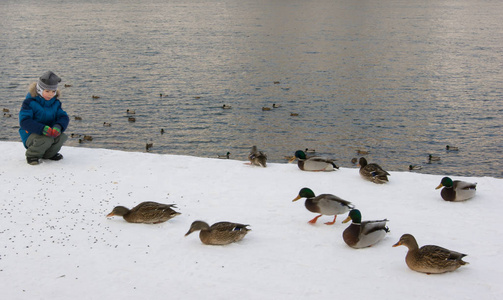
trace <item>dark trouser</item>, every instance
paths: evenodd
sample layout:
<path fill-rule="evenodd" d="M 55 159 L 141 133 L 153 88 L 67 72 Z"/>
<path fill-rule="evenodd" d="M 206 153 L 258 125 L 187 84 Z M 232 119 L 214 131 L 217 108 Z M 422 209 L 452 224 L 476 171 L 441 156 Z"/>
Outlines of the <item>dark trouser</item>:
<path fill-rule="evenodd" d="M 60 150 L 64 142 L 68 139 L 67 135 L 63 133 L 59 136 L 55 138 L 37 134 L 33 133 L 27 138 L 26 144 L 27 148 L 26 153 L 26 157 L 46 158 L 45 159 L 54 157 Z"/>

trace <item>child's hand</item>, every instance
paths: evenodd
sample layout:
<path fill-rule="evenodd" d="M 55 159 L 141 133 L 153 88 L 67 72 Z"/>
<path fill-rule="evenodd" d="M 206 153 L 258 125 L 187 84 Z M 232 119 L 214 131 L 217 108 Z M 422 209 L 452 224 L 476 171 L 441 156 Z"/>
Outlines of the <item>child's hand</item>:
<path fill-rule="evenodd" d="M 50 136 L 54 137 L 58 137 L 61 133 L 61 126 L 57 124 L 55 125 L 54 126 L 52 130 L 52 135 Z"/>
<path fill-rule="evenodd" d="M 54 129 L 46 125 L 43 130 L 43 134 L 47 136 L 55 138 L 59 136 L 61 134 L 61 130 L 59 125 L 55 125 Z"/>
<path fill-rule="evenodd" d="M 52 132 L 52 128 L 46 125 L 43 130 L 43 135 L 50 136 L 51 136 Z"/>

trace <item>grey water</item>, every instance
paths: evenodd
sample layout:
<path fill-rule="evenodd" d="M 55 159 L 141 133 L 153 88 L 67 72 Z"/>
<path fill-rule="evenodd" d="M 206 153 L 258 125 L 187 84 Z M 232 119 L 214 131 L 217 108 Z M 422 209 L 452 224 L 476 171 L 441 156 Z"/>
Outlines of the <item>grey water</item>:
<path fill-rule="evenodd" d="M 358 155 L 357 150 L 369 151 L 364 157 L 390 171 L 406 171 L 411 164 L 423 166 L 418 172 L 454 176 L 480 176 L 503 177 L 503 2 L 499 0 L 381 0 L 151 0 L 141 1 L 99 0 L 50 0 L 42 2 L 25 0 L 5 0 L 0 3 L 0 99 L 2 108 L 9 109 L 12 116 L 0 117 L 0 141 L 19 141 L 17 113 L 27 92 L 27 86 L 48 69 L 63 78 L 61 85 L 63 107 L 72 118 L 67 133 L 78 137 L 68 139 L 67 146 L 114 149 L 128 151 L 146 151 L 146 143 L 152 143 L 151 153 L 214 157 L 230 152 L 231 159 L 246 160 L 252 144 L 267 153 L 270 162 L 286 163 L 284 157 L 293 155 L 294 150 L 312 148 L 320 154 L 336 158 L 339 166 L 356 167 L 350 160 Z M 135 122 L 128 121 L 127 109 L 135 110 Z M 428 154 L 440 156 L 441 161 L 429 163 Z M 459 147 L 459 151 L 445 151 L 446 144 Z M 84 134 L 93 136 L 93 141 L 79 141 Z M 223 104 L 230 105 L 232 109 L 222 109 Z"/>

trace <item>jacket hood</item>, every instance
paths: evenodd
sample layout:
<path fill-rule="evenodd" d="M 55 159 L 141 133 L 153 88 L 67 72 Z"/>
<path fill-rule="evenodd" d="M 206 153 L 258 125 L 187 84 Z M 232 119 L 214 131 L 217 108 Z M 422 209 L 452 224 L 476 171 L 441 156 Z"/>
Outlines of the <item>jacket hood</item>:
<path fill-rule="evenodd" d="M 37 82 L 34 82 L 30 84 L 28 90 L 30 94 L 32 97 L 36 97 L 37 96 L 37 92 L 36 87 Z M 59 89 L 57 89 L 55 96 L 57 98 L 59 98 L 61 95 L 61 93 Z"/>

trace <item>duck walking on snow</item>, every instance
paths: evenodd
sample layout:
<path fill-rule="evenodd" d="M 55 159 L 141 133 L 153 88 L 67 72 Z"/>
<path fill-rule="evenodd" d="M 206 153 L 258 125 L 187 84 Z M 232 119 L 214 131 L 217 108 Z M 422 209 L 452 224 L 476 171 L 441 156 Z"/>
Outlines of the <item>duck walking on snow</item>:
<path fill-rule="evenodd" d="M 433 245 L 427 245 L 420 248 L 419 247 L 415 238 L 410 234 L 404 234 L 397 243 L 392 246 L 395 247 L 402 245 L 407 247 L 409 249 L 405 259 L 407 266 L 414 271 L 430 274 L 437 274 L 456 270 L 461 266 L 469 263 L 461 259 L 467 255 L 457 252 Z"/>
<path fill-rule="evenodd" d="M 127 222 L 134 223 L 138 223 L 155 224 L 164 222 L 176 216 L 182 214 L 175 211 L 171 208 L 176 208 L 174 204 L 165 204 L 149 201 L 147 202 L 143 202 L 131 209 L 129 209 L 123 206 L 116 206 L 106 217 L 118 216 L 122 216 Z"/>
<path fill-rule="evenodd" d="M 452 201 L 454 202 L 467 200 L 475 196 L 477 183 L 472 183 L 456 180 L 453 181 L 450 177 L 443 177 L 441 183 L 435 188 L 438 189 L 443 188 L 441 191 L 441 197 L 446 201 Z"/>
<path fill-rule="evenodd" d="M 251 229 L 247 228 L 248 225 L 241 224 L 237 223 L 227 222 L 219 222 L 209 226 L 206 222 L 202 221 L 194 221 L 191 225 L 189 231 L 184 235 L 187 236 L 195 231 L 200 231 L 199 236 L 202 243 L 208 245 L 225 245 L 242 240 L 245 236 Z"/>
<path fill-rule="evenodd" d="M 296 198 L 292 200 L 292 202 L 296 201 L 302 198 L 306 198 L 305 205 L 306 209 L 314 213 L 320 214 L 308 222 L 315 225 L 317 219 L 323 215 L 333 215 L 334 217 L 333 221 L 324 223 L 328 225 L 332 225 L 336 222 L 336 218 L 338 214 L 342 214 L 354 208 L 354 205 L 350 202 L 342 199 L 334 195 L 330 194 L 321 194 L 316 197 L 312 190 L 308 188 L 302 188 Z"/>
<path fill-rule="evenodd" d="M 359 172 L 362 178 L 373 182 L 379 184 L 388 182 L 387 176 L 391 175 L 377 164 L 373 163 L 368 164 L 367 160 L 363 157 L 360 157 L 359 162 L 360 169 Z"/>
<path fill-rule="evenodd" d="M 348 217 L 342 223 L 346 223 L 352 220 L 351 225 L 346 228 L 343 233 L 343 239 L 347 245 L 353 248 L 362 248 L 369 247 L 377 243 L 382 240 L 389 231 L 389 229 L 386 225 L 387 219 L 380 220 L 366 221 L 362 222 L 361 219 L 362 219 L 360 211 L 356 209 L 352 209 L 349 213 Z"/>
<path fill-rule="evenodd" d="M 266 167 L 267 157 L 268 156 L 261 151 L 258 151 L 256 146 L 253 146 L 248 157 L 251 164 L 254 165 L 264 167 Z"/>

